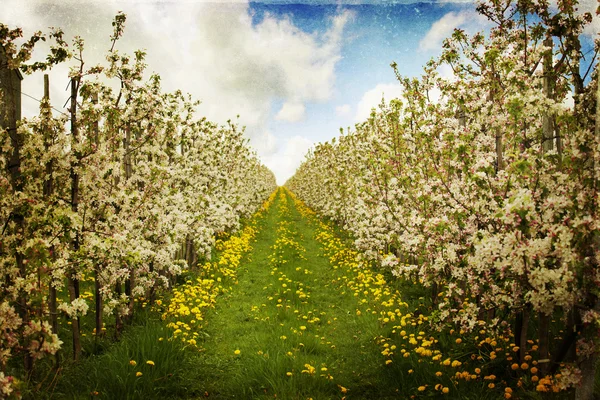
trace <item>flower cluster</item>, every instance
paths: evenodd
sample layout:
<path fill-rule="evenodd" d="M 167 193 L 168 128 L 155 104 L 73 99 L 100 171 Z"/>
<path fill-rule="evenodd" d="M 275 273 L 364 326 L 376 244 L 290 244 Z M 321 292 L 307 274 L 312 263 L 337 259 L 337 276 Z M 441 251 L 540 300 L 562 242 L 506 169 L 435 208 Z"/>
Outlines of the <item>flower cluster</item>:
<path fill-rule="evenodd" d="M 218 295 L 228 290 L 224 285 L 227 280 L 235 282 L 236 271 L 243 256 L 251 250 L 251 243 L 256 234 L 256 227 L 251 223 L 243 229 L 239 235 L 235 235 L 226 240 L 217 240 L 216 247 L 219 252 L 219 259 L 215 262 L 208 262 L 203 265 L 201 276 L 177 286 L 173 289 L 172 294 L 167 304 L 163 305 L 162 301 L 155 306 L 162 311 L 162 319 L 168 322 L 167 326 L 173 330 L 173 339 L 179 339 L 190 346 L 197 347 L 197 339 L 203 326 L 205 310 L 214 306 Z"/>

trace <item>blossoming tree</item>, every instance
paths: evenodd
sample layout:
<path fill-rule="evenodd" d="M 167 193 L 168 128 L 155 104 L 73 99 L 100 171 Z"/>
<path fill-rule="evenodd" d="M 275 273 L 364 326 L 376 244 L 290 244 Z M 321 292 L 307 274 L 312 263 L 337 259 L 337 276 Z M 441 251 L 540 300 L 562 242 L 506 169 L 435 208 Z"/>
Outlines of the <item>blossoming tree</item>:
<path fill-rule="evenodd" d="M 145 53 L 138 51 L 131 55 L 119 53 L 117 44 L 124 31 L 125 15 L 118 14 L 113 23 L 112 45 L 104 65 L 85 67 L 85 47 L 83 39 L 75 38 L 70 46 L 58 30 L 47 35 L 37 33 L 20 47 L 15 44 L 23 32 L 0 24 L 0 41 L 8 62 L 0 68 L 28 72 L 48 68 L 59 62 L 74 62 L 70 71 L 71 97 L 68 111 L 57 118 L 52 115 L 49 95 L 44 96 L 38 116 L 20 121 L 17 131 L 0 129 L 0 223 L 2 227 L 0 249 L 0 391 L 5 397 L 12 393 L 12 377 L 7 369 L 8 361 L 20 353 L 24 358 L 26 371 L 31 372 L 35 360 L 58 351 L 62 343 L 56 333 L 63 316 L 71 321 L 73 352 L 76 359 L 81 351 L 78 319 L 89 311 L 90 303 L 80 296 L 80 282 L 90 276 L 95 282 L 96 335 L 102 334 L 105 317 L 114 313 L 117 333 L 131 317 L 135 298 L 152 299 L 157 288 L 169 288 L 184 269 L 197 268 L 198 260 L 209 258 L 215 234 L 238 230 L 242 219 L 250 216 L 276 187 L 274 176 L 249 148 L 241 129 L 233 123 L 223 126 L 195 117 L 196 102 L 181 92 L 163 93 L 158 74 L 146 74 Z M 52 39 L 50 55 L 45 63 L 28 63 L 36 42 Z M 68 291 L 68 301 L 58 294 Z"/>
<path fill-rule="evenodd" d="M 588 399 L 592 396 L 595 366 L 598 358 L 599 301 L 598 198 L 600 145 L 596 120 L 598 74 L 594 70 L 595 60 L 586 59 L 581 49 L 582 30 L 591 20 L 591 15 L 578 13 L 575 2 L 559 2 L 556 10 L 543 1 L 517 2 L 508 0 L 480 2 L 477 9 L 494 23 L 489 32 L 470 36 L 460 29 L 444 42 L 442 55 L 428 64 L 421 79 L 398 77 L 405 90 L 401 98 L 382 104 L 379 111 L 335 142 L 318 145 L 286 185 L 309 205 L 344 225 L 366 257 L 375 260 L 398 276 L 418 280 L 431 289 L 438 326 L 457 325 L 468 331 L 484 324 L 502 329 L 511 324 L 517 345 L 524 349 L 528 339 L 538 339 L 541 374 L 555 373 L 565 361 L 558 387 L 567 387 L 577 382 L 577 397 Z M 552 321 L 567 333 L 559 343 L 551 340 Z M 452 79 L 440 77 L 440 66 L 451 67 Z M 571 95 L 575 106 L 566 105 Z M 535 333 L 528 327 L 535 324 Z"/>

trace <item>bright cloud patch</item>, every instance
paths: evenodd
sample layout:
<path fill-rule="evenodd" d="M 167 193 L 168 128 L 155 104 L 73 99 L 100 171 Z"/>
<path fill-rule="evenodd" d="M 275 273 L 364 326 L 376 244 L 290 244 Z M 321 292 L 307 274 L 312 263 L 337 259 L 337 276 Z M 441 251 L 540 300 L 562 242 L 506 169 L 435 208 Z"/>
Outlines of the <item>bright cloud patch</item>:
<path fill-rule="evenodd" d="M 282 107 L 278 113 L 275 118 L 278 120 L 281 120 L 289 122 L 296 122 L 300 121 L 304 118 L 305 112 L 305 106 L 301 103 L 295 103 L 285 102 Z"/>
<path fill-rule="evenodd" d="M 343 104 L 345 105 L 337 106 L 335 110 L 335 111 L 338 116 L 347 116 L 350 114 L 351 110 L 351 106 L 348 104 Z"/>
<path fill-rule="evenodd" d="M 257 134 L 252 137 L 250 144 L 260 155 L 266 156 L 273 155 L 277 150 L 277 139 L 269 130 L 264 130 L 261 134 Z"/>
<path fill-rule="evenodd" d="M 425 51 L 435 50 L 440 48 L 443 40 L 451 35 L 455 28 L 457 28 L 464 24 L 470 13 L 461 13 L 449 12 L 439 20 L 435 22 L 425 36 L 419 43 L 420 50 Z"/>
<path fill-rule="evenodd" d="M 252 119 L 244 122 L 250 125 L 257 125 L 268 117 L 273 99 L 280 98 L 288 101 L 277 115 L 278 119 L 295 122 L 304 116 L 304 102 L 309 101 L 324 101 L 330 98 L 335 80 L 335 66 L 340 58 L 342 32 L 350 14 L 346 12 L 339 14 L 331 20 L 329 29 L 321 35 L 308 34 L 298 28 L 288 19 L 267 15 L 258 25 L 253 25 L 247 7 L 225 11 L 222 5 L 204 7 L 203 12 L 198 14 L 196 40 L 193 46 L 199 50 L 197 62 L 202 72 L 202 86 L 210 89 L 205 95 L 207 116 L 224 121 L 222 102 L 206 98 L 210 92 L 220 99 L 228 98 L 226 111 L 239 110 L 243 120 L 253 115 Z"/>
<path fill-rule="evenodd" d="M 283 147 L 279 151 L 272 155 L 264 157 L 263 158 L 265 165 L 275 174 L 278 184 L 282 185 L 293 175 L 305 156 L 309 149 L 313 146 L 313 142 L 306 138 L 301 136 L 295 136 L 288 139 Z"/>
<path fill-rule="evenodd" d="M 398 98 L 403 94 L 403 87 L 398 83 L 390 83 L 388 84 L 380 84 L 365 93 L 357 105 L 357 111 L 355 117 L 355 121 L 361 122 L 367 119 L 370 115 L 373 108 L 377 109 L 383 98 L 387 104 L 392 99 Z"/>
<path fill-rule="evenodd" d="M 450 37 L 456 28 L 464 29 L 468 33 L 472 34 L 479 31 L 487 29 L 493 24 L 482 15 L 474 11 L 464 11 L 460 12 L 450 12 L 446 14 L 432 25 L 430 29 L 419 43 L 419 51 L 435 51 L 440 50 L 444 39 Z"/>

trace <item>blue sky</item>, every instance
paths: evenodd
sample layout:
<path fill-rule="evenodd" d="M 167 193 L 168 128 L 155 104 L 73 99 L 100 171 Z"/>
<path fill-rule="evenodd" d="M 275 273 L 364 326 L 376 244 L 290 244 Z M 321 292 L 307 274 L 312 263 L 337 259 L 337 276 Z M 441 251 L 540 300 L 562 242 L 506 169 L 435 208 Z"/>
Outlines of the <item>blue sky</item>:
<path fill-rule="evenodd" d="M 51 26 L 62 26 L 68 38 L 80 34 L 86 41 L 85 59 L 88 66 L 103 61 L 108 45 L 112 18 L 120 9 L 128 15 L 125 34 L 118 46 L 119 51 L 130 53 L 137 49 L 146 49 L 148 70 L 161 74 L 164 91 L 180 89 L 202 101 L 197 113 L 221 124 L 232 118 L 245 127 L 247 135 L 260 158 L 276 175 L 279 185 L 291 176 L 311 146 L 339 135 L 340 127 L 347 128 L 364 119 L 384 95 L 388 100 L 399 95 L 401 89 L 390 66 L 391 61 L 397 62 L 401 74 L 408 76 L 420 75 L 423 64 L 440 53 L 442 39 L 450 35 L 455 27 L 474 32 L 485 28 L 486 20 L 476 14 L 473 2 L 429 2 L 356 0 L 266 0 L 255 2 L 244 0 L 214 1 L 190 0 L 1 0 L 0 21 L 11 26 L 21 26 L 27 34 Z M 50 72 L 51 98 L 55 107 L 62 107 L 69 95 L 66 91 L 68 65 L 63 65 Z M 43 77 L 35 73 L 23 81 L 23 91 L 37 98 L 41 97 Z M 23 106 L 25 117 L 37 113 L 38 104 L 24 97 Z M 595 0 L 582 0 L 580 9 L 595 10 Z M 599 24 L 596 17 L 591 33 L 597 32 Z"/>
<path fill-rule="evenodd" d="M 450 12 L 458 12 L 471 8 L 471 4 L 466 5 L 453 3 L 436 4 L 432 3 L 379 5 L 367 4 L 338 6 L 334 5 L 291 5 L 252 3 L 251 10 L 255 12 L 253 19 L 254 23 L 258 23 L 266 13 L 289 17 L 295 25 L 304 31 L 316 34 L 327 29 L 328 21 L 342 10 L 351 11 L 352 17 L 345 27 L 340 61 L 336 64 L 335 90 L 331 98 L 324 103 L 311 103 L 307 105 L 305 120 L 300 124 L 271 120 L 269 127 L 272 131 L 288 135 L 300 135 L 317 142 L 338 135 L 340 127 L 353 126 L 356 121 L 356 107 L 365 93 L 380 84 L 391 84 L 397 81 L 390 65 L 393 60 L 398 63 L 400 72 L 404 75 L 411 76 L 420 75 L 423 66 L 438 51 L 423 51 L 419 49 L 419 43 L 434 23 Z M 345 115 L 336 114 L 336 107 L 348 105 L 351 110 Z M 281 103 L 275 102 L 274 109 Z"/>

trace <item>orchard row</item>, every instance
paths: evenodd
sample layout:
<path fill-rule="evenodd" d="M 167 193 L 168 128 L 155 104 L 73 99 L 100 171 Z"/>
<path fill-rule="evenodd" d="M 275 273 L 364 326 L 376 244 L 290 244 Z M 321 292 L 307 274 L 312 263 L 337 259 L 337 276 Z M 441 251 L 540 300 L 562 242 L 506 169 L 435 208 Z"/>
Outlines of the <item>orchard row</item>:
<path fill-rule="evenodd" d="M 105 64 L 86 68 L 84 42 L 79 37 L 69 46 L 59 29 L 46 35 L 39 33 L 21 45 L 16 45 L 23 33 L 0 24 L 0 43 L 7 62 L 0 68 L 30 72 L 72 59 L 70 108 L 55 118 L 47 93 L 40 105 L 39 115 L 0 130 L 0 227 L 2 235 L 0 248 L 0 398 L 8 395 L 14 382 L 12 371 L 19 371 L 17 357 L 23 357 L 26 374 L 32 373 L 36 360 L 59 351 L 62 343 L 57 334 L 61 326 L 71 325 L 74 358 L 81 353 L 80 318 L 93 309 L 96 315 L 96 336 L 104 334 L 107 316 L 113 315 L 117 334 L 131 317 L 137 300 L 152 301 L 159 288 L 170 288 L 181 272 L 209 259 L 215 236 L 238 230 L 241 220 L 250 217 L 276 188 L 274 175 L 262 164 L 248 146 L 241 129 L 232 123 L 222 126 L 194 117 L 196 102 L 180 92 L 163 93 L 159 76 L 146 73 L 145 54 L 139 51 L 132 55 L 120 53 L 116 46 L 124 30 L 125 16 L 119 13 L 113 22 L 114 32 Z M 44 63 L 29 63 L 34 46 L 42 40 L 51 43 L 51 52 Z M 84 283 L 91 296 L 81 296 Z M 11 100 L 11 93 L 5 93 L 4 100 Z M 6 114 L 10 114 L 10 104 L 5 104 Z"/>
<path fill-rule="evenodd" d="M 286 186 L 310 207 L 349 230 L 364 259 L 381 266 L 396 276 L 427 287 L 432 305 L 430 320 L 440 329 L 466 332 L 493 329 L 514 335 L 514 346 L 520 349 L 518 364 L 525 363 L 528 340 L 538 341 L 540 375 L 559 374 L 558 387 L 577 386 L 581 398 L 591 398 L 599 349 L 600 315 L 599 221 L 600 143 L 597 108 L 598 73 L 581 51 L 582 33 L 592 16 L 578 13 L 573 2 L 559 4 L 559 10 L 552 10 L 546 2 L 502 2 L 481 3 L 478 9 L 494 23 L 489 33 L 470 36 L 458 29 L 445 43 L 441 57 L 428 63 L 421 78 L 398 78 L 403 86 L 403 95 L 373 111 L 369 119 L 338 139 L 316 146 Z M 444 77 L 439 71 L 453 71 Z"/>

